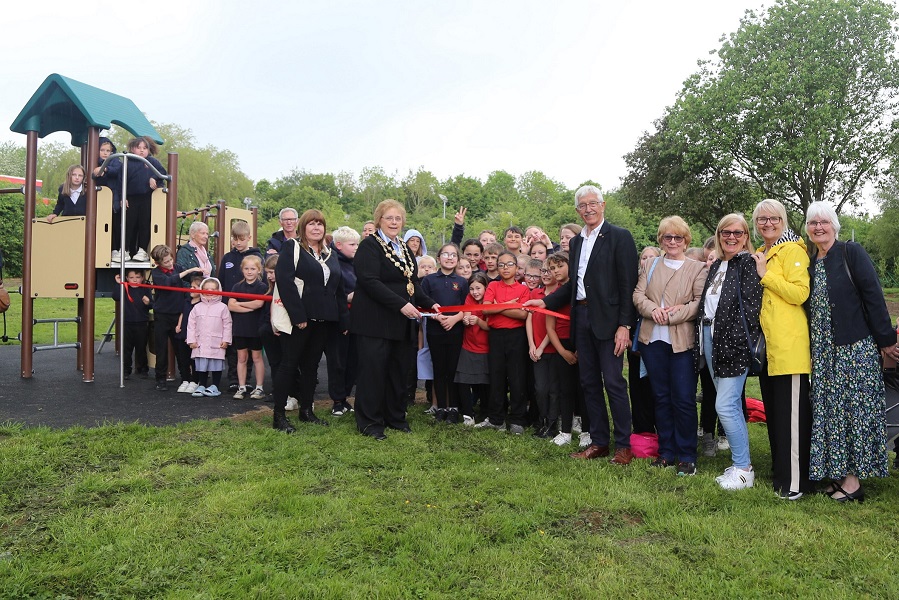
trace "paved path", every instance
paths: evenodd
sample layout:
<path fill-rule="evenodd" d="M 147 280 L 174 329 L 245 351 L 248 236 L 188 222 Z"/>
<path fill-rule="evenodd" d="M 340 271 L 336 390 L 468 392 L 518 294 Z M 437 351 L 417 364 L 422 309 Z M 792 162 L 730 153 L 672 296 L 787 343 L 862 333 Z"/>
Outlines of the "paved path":
<path fill-rule="evenodd" d="M 197 398 L 174 392 L 179 382 L 170 383 L 170 392 L 155 391 L 153 379 L 132 378 L 126 381 L 124 389 L 119 386 L 118 359 L 108 343 L 101 354 L 95 354 L 95 382 L 82 383 L 81 372 L 75 369 L 75 350 L 69 349 L 35 352 L 33 362 L 34 376 L 30 379 L 21 378 L 19 345 L 0 346 L 0 423 L 11 421 L 29 426 L 46 426 L 54 428 L 64 428 L 76 425 L 91 427 L 108 423 L 139 423 L 149 425 L 169 425 L 199 419 L 225 418 L 272 406 L 262 401 L 247 400 L 238 401 L 225 394 L 217 398 Z M 327 376 L 324 359 L 319 368 L 319 385 L 316 400 L 327 399 Z M 271 393 L 271 378 L 267 377 L 265 389 Z"/>

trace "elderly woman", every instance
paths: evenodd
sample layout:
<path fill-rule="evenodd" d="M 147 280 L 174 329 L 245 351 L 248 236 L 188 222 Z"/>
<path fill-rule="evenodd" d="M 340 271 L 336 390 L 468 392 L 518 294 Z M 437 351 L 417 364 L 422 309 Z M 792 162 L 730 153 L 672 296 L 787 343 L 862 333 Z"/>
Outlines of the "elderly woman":
<path fill-rule="evenodd" d="M 877 274 L 870 258 L 859 244 L 837 241 L 841 223 L 832 207 L 824 202 L 814 202 L 808 207 L 806 223 L 809 238 L 815 245 L 810 268 L 811 291 L 807 305 L 811 328 L 812 357 L 811 402 L 812 414 L 810 479 L 833 479 L 826 491 L 837 502 L 864 501 L 864 492 L 859 479 L 888 476 L 886 437 L 885 396 L 878 349 L 891 358 L 897 358 L 896 333 L 892 327 Z"/>
<path fill-rule="evenodd" d="M 663 252 L 662 257 L 654 259 L 640 275 L 633 296 L 633 302 L 643 319 L 638 332 L 639 349 L 647 371 L 655 400 L 655 416 L 659 447 L 659 457 L 652 466 L 663 467 L 673 466 L 676 461 L 678 475 L 695 475 L 697 452 L 697 417 L 695 399 L 697 380 L 693 365 L 694 323 L 707 273 L 706 263 L 686 258 L 685 252 L 691 241 L 690 228 L 680 216 L 669 216 L 660 221 L 657 238 Z"/>
<path fill-rule="evenodd" d="M 189 242 L 181 246 L 177 253 L 176 263 L 181 271 L 196 267 L 200 268 L 204 278 L 215 276 L 215 266 L 210 260 L 207 250 L 207 244 L 209 236 L 209 227 L 201 221 L 195 221 L 189 228 Z M 188 284 L 185 280 L 184 284 L 186 288 Z"/>
<path fill-rule="evenodd" d="M 380 202 L 373 213 L 377 231 L 359 243 L 354 260 L 357 281 L 351 312 L 351 332 L 355 335 L 359 360 L 355 414 L 358 431 L 377 440 L 385 440 L 385 427 L 409 433 L 410 429 L 406 419 L 405 382 L 408 369 L 415 365 L 408 358 L 415 354 L 417 339 L 417 320 L 422 318 L 417 306 L 436 310 L 440 306 L 422 292 L 419 282 L 415 257 L 400 236 L 407 215 L 403 205 L 395 200 L 390 199 Z"/>
<path fill-rule="evenodd" d="M 753 487 L 755 476 L 751 463 L 747 423 L 743 414 L 742 392 L 750 362 L 750 340 L 757 340 L 760 332 L 759 316 L 762 298 L 762 290 L 752 253 L 749 226 L 741 214 L 729 214 L 722 218 L 716 229 L 714 240 L 714 261 L 710 266 L 696 321 L 694 354 L 697 367 L 706 364 L 714 389 L 703 388 L 703 393 L 715 397 L 714 407 L 729 442 L 732 456 L 732 464 L 716 480 L 722 488 L 732 490 Z M 713 435 L 714 421 L 710 431 L 707 435 Z"/>
<path fill-rule="evenodd" d="M 328 425 L 313 413 L 313 398 L 317 380 L 317 369 L 329 337 L 348 333 L 349 318 L 341 268 L 336 255 L 325 243 L 325 218 L 319 210 L 309 209 L 300 217 L 297 227 L 298 238 L 285 240 L 275 267 L 275 280 L 282 303 L 290 317 L 291 329 L 280 333 L 282 358 L 277 372 L 274 376 L 274 428 L 291 433 L 294 429 L 284 414 L 288 395 L 296 395 L 299 403 L 299 417 L 301 421 L 322 425 Z M 297 368 L 300 373 L 300 384 L 296 394 L 291 393 L 295 385 Z"/>
<path fill-rule="evenodd" d="M 783 204 L 773 199 L 765 199 L 755 207 L 752 217 L 755 230 L 765 243 L 752 255 L 763 289 L 762 308 L 760 314 L 761 327 L 766 339 L 766 369 L 758 376 L 765 410 L 772 460 L 773 489 L 782 499 L 795 500 L 814 490 L 809 478 L 809 452 L 811 417 L 808 391 L 811 366 L 808 321 L 803 305 L 809 294 L 808 256 L 804 242 L 787 225 L 787 215 Z"/>

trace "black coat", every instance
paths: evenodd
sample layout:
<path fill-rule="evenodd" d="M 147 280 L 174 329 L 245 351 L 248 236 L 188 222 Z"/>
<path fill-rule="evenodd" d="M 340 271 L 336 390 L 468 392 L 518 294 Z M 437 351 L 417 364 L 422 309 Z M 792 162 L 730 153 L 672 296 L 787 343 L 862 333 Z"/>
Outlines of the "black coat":
<path fill-rule="evenodd" d="M 385 254 L 384 248 L 376 237 L 377 233 L 362 240 L 353 261 L 357 279 L 355 293 L 351 311 L 351 322 L 350 331 L 354 334 L 391 340 L 414 340 L 417 333 L 417 323 L 403 315 L 400 311 L 408 303 L 429 309 L 436 303 L 423 292 L 417 274 L 417 264 L 404 244 L 405 259 L 412 269 L 411 279 L 414 286 L 414 295 L 410 298 L 407 289 L 408 279 Z"/>
<path fill-rule="evenodd" d="M 878 347 L 883 348 L 897 344 L 896 330 L 892 326 L 877 273 L 872 261 L 860 244 L 836 241 L 823 259 L 826 273 L 826 283 L 830 306 L 835 345 L 841 346 L 851 344 L 872 335 Z M 809 268 L 811 296 L 814 292 L 817 249 L 812 255 Z M 846 257 L 852 278 L 847 274 Z"/>
<path fill-rule="evenodd" d="M 750 358 L 747 328 L 751 340 L 757 340 L 761 330 L 759 319 L 763 289 L 761 286 L 755 262 L 747 251 L 738 255 L 728 261 L 728 266 L 715 315 L 712 342 L 712 366 L 716 377 L 726 378 L 740 376 L 749 366 Z M 702 365 L 700 352 L 702 331 L 702 320 L 705 315 L 705 302 L 707 293 L 723 261 L 717 259 L 710 268 L 702 294 L 697 315 L 694 348 L 694 360 L 698 370 Z M 742 298 L 746 327 L 744 328 L 739 302 L 738 287 Z"/>
<path fill-rule="evenodd" d="M 633 303 L 633 293 L 637 283 L 639 258 L 632 235 L 628 230 L 610 224 L 606 221 L 602 225 L 588 262 L 584 282 L 588 304 L 587 309 L 591 331 L 598 340 L 612 340 L 619 326 L 631 327 L 636 320 L 636 310 Z M 569 282 L 543 300 L 548 308 L 555 311 L 569 302 L 573 309 L 576 304 L 578 265 L 584 237 L 578 235 L 570 240 Z M 573 330 L 575 323 L 574 317 L 571 324 Z M 572 310 L 572 318 L 576 312 Z"/>
<path fill-rule="evenodd" d="M 296 325 L 312 320 L 338 323 L 340 331 L 348 330 L 349 321 L 346 294 L 344 290 L 340 267 L 335 252 L 330 252 L 325 262 L 330 271 L 328 282 L 325 285 L 323 269 L 316 259 L 306 250 L 301 247 L 298 263 L 294 268 L 295 245 L 300 243 L 296 240 L 289 240 L 283 244 L 275 270 L 275 277 L 282 302 L 290 317 L 292 325 Z M 303 290 L 301 298 L 295 282 L 295 277 L 303 280 Z"/>

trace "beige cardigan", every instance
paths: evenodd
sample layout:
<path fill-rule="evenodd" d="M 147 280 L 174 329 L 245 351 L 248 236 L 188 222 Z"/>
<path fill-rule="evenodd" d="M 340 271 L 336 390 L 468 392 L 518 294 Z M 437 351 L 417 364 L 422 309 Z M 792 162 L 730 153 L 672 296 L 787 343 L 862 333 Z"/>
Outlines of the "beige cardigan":
<path fill-rule="evenodd" d="M 685 259 L 684 264 L 677 270 L 669 268 L 661 257 L 658 262 L 648 287 L 646 280 L 649 271 L 641 273 L 632 300 L 643 319 L 638 338 L 641 343 L 648 344 L 656 324 L 652 317 L 652 311 L 661 306 L 663 297 L 667 307 L 683 304 L 683 308 L 669 316 L 669 331 L 673 353 L 682 352 L 692 349 L 694 344 L 694 328 L 700 300 L 708 272 L 706 264 L 690 259 Z"/>

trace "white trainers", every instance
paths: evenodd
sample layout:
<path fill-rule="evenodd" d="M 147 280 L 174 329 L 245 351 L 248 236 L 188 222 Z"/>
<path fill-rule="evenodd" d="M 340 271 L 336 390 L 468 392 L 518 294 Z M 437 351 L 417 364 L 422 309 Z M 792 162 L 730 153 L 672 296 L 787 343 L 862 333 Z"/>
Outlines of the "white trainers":
<path fill-rule="evenodd" d="M 190 381 L 184 380 L 180 385 L 177 390 L 178 393 L 187 393 L 190 385 Z"/>
<path fill-rule="evenodd" d="M 143 248 L 139 248 L 138 250 L 132 258 L 136 262 L 149 262 L 150 258 L 147 252 Z"/>
<path fill-rule="evenodd" d="M 203 390 L 203 395 L 209 397 L 216 397 L 221 395 L 220 391 L 216 385 L 211 385 Z"/>
<path fill-rule="evenodd" d="M 572 437 L 571 433 L 560 432 L 559 434 L 552 439 L 552 441 L 555 445 L 559 446 L 568 445 L 571 441 Z"/>
<path fill-rule="evenodd" d="M 292 411 L 298 409 L 298 403 L 296 398 L 288 396 L 286 404 L 285 410 Z"/>
<path fill-rule="evenodd" d="M 236 392 L 234 393 L 233 398 L 239 400 L 243 400 L 247 392 L 247 386 L 239 386 Z"/>
<path fill-rule="evenodd" d="M 205 387 L 200 385 L 198 385 L 195 390 L 191 395 L 194 397 L 203 397 L 205 394 Z"/>
<path fill-rule="evenodd" d="M 474 425 L 475 428 L 477 428 L 500 429 L 500 426 L 492 423 L 489 418 L 485 418 L 483 421 Z"/>
<path fill-rule="evenodd" d="M 475 425 L 475 421 L 474 417 L 467 415 L 463 415 L 463 425 L 468 426 L 473 426 Z"/>
<path fill-rule="evenodd" d="M 721 476 L 716 477 L 716 481 L 723 489 L 730 490 L 738 490 L 753 487 L 755 474 L 751 467 L 747 471 L 733 466 L 727 468 Z"/>
<path fill-rule="evenodd" d="M 572 433 L 576 433 L 578 434 L 582 433 L 582 420 L 580 416 L 574 416 L 571 431 L 572 429 Z"/>
<path fill-rule="evenodd" d="M 111 253 L 111 263 L 121 263 L 121 252 L 118 250 L 113 250 Z"/>
<path fill-rule="evenodd" d="M 589 432 L 582 432 L 579 436 L 579 447 L 584 448 L 592 444 L 592 439 Z"/>
<path fill-rule="evenodd" d="M 717 449 L 720 451 L 725 451 L 730 449 L 730 446 L 726 436 L 720 436 L 717 441 Z"/>
<path fill-rule="evenodd" d="M 250 399 L 256 400 L 260 400 L 264 399 L 266 395 L 264 389 L 260 386 L 256 386 L 250 394 Z"/>
<path fill-rule="evenodd" d="M 199 386 L 200 385 L 196 382 L 189 382 L 188 388 L 187 388 L 185 392 L 188 393 L 192 394 L 196 391 Z"/>

